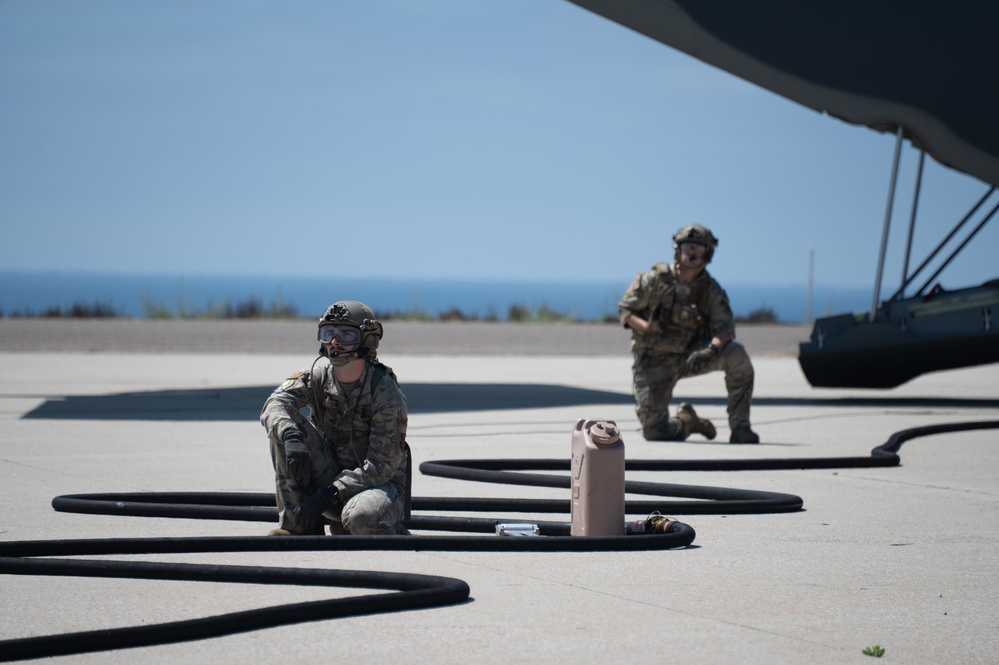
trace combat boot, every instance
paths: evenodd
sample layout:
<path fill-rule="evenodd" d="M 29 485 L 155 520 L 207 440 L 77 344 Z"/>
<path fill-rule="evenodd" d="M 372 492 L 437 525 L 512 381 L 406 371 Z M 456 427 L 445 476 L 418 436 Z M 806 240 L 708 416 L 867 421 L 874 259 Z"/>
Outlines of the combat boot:
<path fill-rule="evenodd" d="M 693 407 L 688 403 L 682 403 L 677 410 L 677 418 L 681 420 L 685 425 L 689 433 L 699 433 L 709 440 L 713 440 L 716 435 L 716 428 L 709 420 L 698 417 Z"/>
<path fill-rule="evenodd" d="M 741 425 L 732 430 L 730 437 L 730 443 L 743 444 L 757 444 L 761 441 L 759 435 L 752 430 L 748 425 Z"/>

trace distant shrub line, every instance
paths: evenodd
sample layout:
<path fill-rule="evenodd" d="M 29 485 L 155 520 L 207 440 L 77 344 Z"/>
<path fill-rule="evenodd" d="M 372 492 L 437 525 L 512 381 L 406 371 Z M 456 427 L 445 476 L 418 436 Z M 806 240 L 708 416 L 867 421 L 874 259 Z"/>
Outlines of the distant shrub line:
<path fill-rule="evenodd" d="M 181 304 L 172 308 L 162 303 L 146 300 L 142 301 L 143 318 L 158 320 L 172 319 L 189 320 L 289 320 L 314 318 L 301 314 L 294 305 L 277 300 L 266 307 L 260 299 L 252 298 L 234 303 L 225 301 L 202 310 L 192 309 Z M 0 318 L 69 318 L 92 319 L 129 318 L 114 309 L 110 304 L 98 302 L 90 303 L 78 302 L 67 308 L 49 307 L 37 312 L 27 309 L 5 313 L 0 310 Z M 456 307 L 434 315 L 423 310 L 391 311 L 380 316 L 381 320 L 443 322 L 501 322 L 499 315 L 492 309 L 484 316 L 464 312 Z M 552 323 L 591 322 L 574 315 L 557 311 L 545 304 L 533 309 L 517 304 L 509 306 L 505 321 L 513 323 Z M 743 316 L 736 316 L 736 322 L 754 324 L 775 324 L 780 322 L 771 307 L 760 307 Z M 617 314 L 607 314 L 595 322 L 618 323 Z"/>
<path fill-rule="evenodd" d="M 28 308 L 21 310 L 15 310 L 8 313 L 0 312 L 0 317 L 11 318 L 120 318 L 120 314 L 110 305 L 98 302 L 91 304 L 78 302 L 67 308 L 56 306 L 48 307 L 36 312 Z"/>
<path fill-rule="evenodd" d="M 250 320 L 263 319 L 295 319 L 302 318 L 294 306 L 279 300 L 271 303 L 270 307 L 265 307 L 259 298 L 251 298 L 234 303 L 226 300 L 217 305 L 211 305 L 205 310 L 192 309 L 181 302 L 176 308 L 171 308 L 165 304 L 144 299 L 142 303 L 143 319 L 204 319 L 213 320 L 236 319 Z"/>

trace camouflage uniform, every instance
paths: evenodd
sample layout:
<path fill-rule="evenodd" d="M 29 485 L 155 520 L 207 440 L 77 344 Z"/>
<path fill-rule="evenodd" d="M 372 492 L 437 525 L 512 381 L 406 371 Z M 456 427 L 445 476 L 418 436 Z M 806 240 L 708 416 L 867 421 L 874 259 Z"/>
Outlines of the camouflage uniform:
<path fill-rule="evenodd" d="M 742 345 L 734 341 L 735 333 L 733 318 L 727 294 L 705 269 L 690 283 L 680 282 L 674 266 L 659 262 L 651 270 L 638 275 L 619 304 L 620 321 L 624 326 L 631 315 L 637 315 L 650 323 L 650 332 L 644 333 L 632 330 L 633 375 L 638 417 L 646 440 L 684 440 L 691 434 L 687 423 L 669 415 L 669 404 L 677 381 L 692 375 L 686 366 L 690 353 L 707 346 L 714 336 L 727 333 L 732 339 L 698 374 L 724 370 L 728 399 L 728 421 L 734 432 L 740 426 L 749 427 L 750 404 L 754 382 L 754 371 L 748 355 Z"/>
<path fill-rule="evenodd" d="M 361 377 L 347 393 L 336 380 L 330 364 L 324 362 L 315 364 L 310 372 L 302 371 L 295 373 L 273 392 L 265 402 L 260 421 L 267 430 L 276 477 L 277 501 L 281 528 L 296 533 L 322 533 L 323 524 L 309 523 L 297 510 L 303 499 L 332 484 L 338 489 L 342 503 L 335 509 L 326 511 L 325 515 L 350 534 L 363 535 L 406 532 L 401 523 L 405 513 L 407 453 L 405 442 L 407 423 L 407 402 L 391 369 L 376 361 L 369 360 Z M 305 441 L 311 461 L 311 486 L 300 488 L 288 470 L 282 434 L 288 428 L 297 428 Z"/>

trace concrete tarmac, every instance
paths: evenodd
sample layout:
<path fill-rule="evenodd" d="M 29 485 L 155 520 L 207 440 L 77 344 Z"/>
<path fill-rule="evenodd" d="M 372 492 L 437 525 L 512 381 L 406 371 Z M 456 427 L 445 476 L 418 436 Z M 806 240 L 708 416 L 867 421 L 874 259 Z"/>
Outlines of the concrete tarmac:
<path fill-rule="evenodd" d="M 468 602 L 446 607 L 306 623 L 198 641 L 63 657 L 50 662 L 151 664 L 184 662 L 575 663 L 864 663 L 863 648 L 880 645 L 887 661 L 906 663 L 994 663 L 999 652 L 999 450 L 994 429 L 916 438 L 902 446 L 899 467 L 720 472 L 629 473 L 628 479 L 792 493 L 803 499 L 803 511 L 777 514 L 674 515 L 698 532 L 692 547 L 640 552 L 307 552 L 132 556 L 131 560 L 348 569 L 442 575 L 466 581 L 472 591 Z M 206 326 L 208 342 L 181 323 L 145 349 L 141 321 L 86 324 L 51 348 L 52 337 L 66 334 L 61 322 L 2 322 L 0 326 L 0 460 L 5 504 L 0 529 L 3 541 L 91 538 L 263 535 L 269 523 L 69 514 L 50 508 L 55 495 L 98 492 L 269 492 L 274 485 L 266 438 L 257 418 L 263 400 L 287 375 L 312 363 L 312 323 L 300 323 L 279 334 L 304 336 L 283 354 L 276 343 L 242 342 L 247 324 Z M 753 421 L 764 442 L 757 446 L 728 446 L 723 377 L 718 373 L 681 382 L 676 394 L 718 425 L 717 441 L 644 442 L 634 414 L 627 336 L 615 326 L 547 326 L 525 329 L 501 324 L 388 324 L 381 358 L 398 373 L 411 405 L 409 439 L 416 462 L 462 458 L 569 458 L 572 426 L 580 418 L 613 418 L 623 430 L 628 459 L 751 459 L 865 456 L 897 431 L 924 425 L 999 420 L 999 364 L 931 374 L 889 391 L 811 389 L 792 355 L 807 329 L 740 328 L 757 370 Z M 0 575 L 0 639 L 156 623 L 355 594 L 357 590 L 192 582 Z M 423 497 L 569 498 L 567 490 L 465 482 L 416 474 L 413 494 Z M 567 516 L 496 515 L 502 519 L 569 520 Z"/>

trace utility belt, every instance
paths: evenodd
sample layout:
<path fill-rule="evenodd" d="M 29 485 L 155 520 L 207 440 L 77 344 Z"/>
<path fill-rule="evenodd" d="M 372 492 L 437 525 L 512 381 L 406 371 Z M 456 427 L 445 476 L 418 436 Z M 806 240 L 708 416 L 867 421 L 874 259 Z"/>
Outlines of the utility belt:
<path fill-rule="evenodd" d="M 658 357 L 670 355 L 686 355 L 691 350 L 693 337 L 689 342 L 681 338 L 672 339 L 674 338 L 666 339 L 661 338 L 656 340 L 650 340 L 641 351 L 643 355 L 651 357 Z"/>

